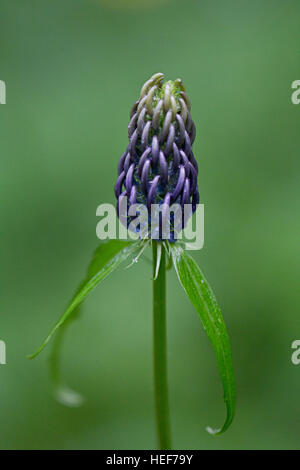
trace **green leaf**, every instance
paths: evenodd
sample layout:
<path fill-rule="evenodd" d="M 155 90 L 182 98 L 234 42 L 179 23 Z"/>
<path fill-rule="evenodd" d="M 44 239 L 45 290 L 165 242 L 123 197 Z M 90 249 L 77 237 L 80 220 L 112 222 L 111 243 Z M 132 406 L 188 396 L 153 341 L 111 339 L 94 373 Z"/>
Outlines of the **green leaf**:
<path fill-rule="evenodd" d="M 202 322 L 204 328 L 212 344 L 216 354 L 218 366 L 223 386 L 224 394 L 224 400 L 226 405 L 227 415 L 226 420 L 222 428 L 215 430 L 208 428 L 206 429 L 212 434 L 221 434 L 229 427 L 234 417 L 236 396 L 235 393 L 235 385 L 230 343 L 225 324 L 214 294 L 196 262 L 180 247 L 175 245 L 171 247 L 174 265 L 180 282 L 197 312 Z"/>
<path fill-rule="evenodd" d="M 110 240 L 101 244 L 95 252 L 89 267 L 87 276 L 80 285 L 67 309 L 51 330 L 49 334 L 36 352 L 29 356 L 27 358 L 32 359 L 38 355 L 45 347 L 51 339 L 54 334 L 69 318 L 73 311 L 85 298 L 89 293 L 93 289 L 113 271 L 124 261 L 131 255 L 135 253 L 141 245 L 141 241 L 134 242 L 130 241 Z"/>

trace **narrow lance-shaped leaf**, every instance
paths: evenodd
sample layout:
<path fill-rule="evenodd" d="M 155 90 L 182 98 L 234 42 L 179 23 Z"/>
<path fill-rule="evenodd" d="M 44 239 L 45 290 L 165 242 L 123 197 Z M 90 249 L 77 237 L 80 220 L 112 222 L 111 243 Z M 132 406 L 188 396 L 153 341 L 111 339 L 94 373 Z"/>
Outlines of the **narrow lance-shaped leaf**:
<path fill-rule="evenodd" d="M 82 308 L 82 303 L 76 307 L 68 318 L 59 328 L 52 343 L 52 349 L 49 358 L 50 379 L 52 384 L 54 398 L 60 403 L 66 406 L 73 407 L 78 407 L 84 402 L 84 398 L 81 394 L 67 386 L 62 379 L 60 363 L 62 346 L 66 332 L 71 323 L 79 318 Z M 71 300 L 73 300 L 87 281 L 92 277 L 106 264 L 107 260 L 104 251 L 105 248 L 111 249 L 109 247 L 107 242 L 102 242 L 94 253 L 88 268 L 86 278 L 81 282 Z M 123 242 L 119 247 L 124 248 L 128 243 Z M 109 246 L 113 247 L 114 242 Z"/>
<path fill-rule="evenodd" d="M 96 251 L 93 257 L 88 271 L 88 275 L 80 285 L 69 306 L 65 312 L 57 322 L 37 351 L 27 358 L 32 359 L 35 357 L 43 350 L 59 327 L 61 327 L 70 316 L 74 310 L 85 298 L 89 293 L 92 290 L 125 260 L 137 251 L 140 246 L 140 242 L 127 242 L 119 240 L 111 240 L 101 244 Z"/>
<path fill-rule="evenodd" d="M 219 307 L 213 292 L 197 264 L 182 248 L 175 245 L 172 248 L 172 255 L 175 268 L 180 282 L 200 317 L 204 328 L 212 344 L 216 354 L 218 366 L 221 377 L 224 393 L 224 400 L 226 405 L 227 413 L 226 421 L 221 429 L 214 430 L 210 428 L 206 429 L 212 434 L 221 434 L 229 427 L 233 419 L 235 411 L 235 385 L 230 344 L 225 324 Z"/>

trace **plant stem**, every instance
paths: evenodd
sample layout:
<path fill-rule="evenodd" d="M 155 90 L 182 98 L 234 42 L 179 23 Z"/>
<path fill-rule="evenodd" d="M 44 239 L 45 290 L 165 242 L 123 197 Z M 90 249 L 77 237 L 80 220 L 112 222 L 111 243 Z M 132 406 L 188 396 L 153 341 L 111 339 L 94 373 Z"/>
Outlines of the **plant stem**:
<path fill-rule="evenodd" d="M 155 278 L 156 266 L 158 254 L 159 242 L 152 240 L 153 252 L 153 328 L 154 350 L 154 377 L 155 399 L 156 417 L 159 447 L 162 450 L 171 449 L 170 435 L 169 414 L 167 373 L 166 338 L 166 279 L 165 256 L 165 248 L 161 245 L 161 257 L 159 270 L 156 280 Z"/>

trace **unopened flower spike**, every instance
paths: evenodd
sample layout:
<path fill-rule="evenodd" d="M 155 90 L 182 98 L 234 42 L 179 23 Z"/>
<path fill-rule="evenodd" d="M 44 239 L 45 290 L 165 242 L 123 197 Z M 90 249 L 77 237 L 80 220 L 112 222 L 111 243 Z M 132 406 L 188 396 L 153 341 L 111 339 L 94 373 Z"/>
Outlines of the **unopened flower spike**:
<path fill-rule="evenodd" d="M 199 204 L 198 178 L 198 166 L 192 149 L 196 134 L 195 125 L 191 117 L 191 105 L 181 80 L 165 81 L 163 73 L 156 73 L 142 87 L 137 100 L 132 107 L 128 129 L 129 143 L 119 162 L 115 191 L 117 202 L 117 214 L 130 235 L 127 240 L 111 239 L 101 243 L 95 252 L 88 268 L 86 276 L 77 289 L 67 309 L 54 326 L 38 350 L 30 358 L 37 356 L 44 348 L 59 328 L 60 330 L 59 340 L 53 343 L 55 349 L 52 355 L 51 369 L 61 402 L 67 403 L 71 406 L 78 404 L 77 394 L 70 393 L 70 389 L 62 387 L 58 366 L 58 354 L 62 336 L 71 319 L 76 318 L 79 306 L 89 293 L 114 270 L 127 260 L 131 260 L 130 266 L 142 258 L 147 247 L 152 245 L 153 322 L 154 348 L 154 378 L 155 406 L 159 449 L 172 449 L 171 440 L 168 397 L 166 327 L 166 271 L 174 266 L 180 283 L 196 311 L 211 342 L 215 352 L 221 379 L 226 410 L 226 421 L 220 429 L 206 428 L 212 434 L 221 434 L 231 425 L 235 411 L 235 386 L 229 338 L 221 312 L 213 292 L 196 262 L 187 252 L 184 245 L 179 241 L 180 233 Z M 145 449 L 151 444 L 145 442 Z"/>
<path fill-rule="evenodd" d="M 169 207 L 174 204 L 180 205 L 183 211 L 185 205 L 191 204 L 191 213 L 195 211 L 199 200 L 199 195 L 197 179 L 198 173 L 198 166 L 192 148 L 196 133 L 195 126 L 190 114 L 190 103 L 181 80 L 163 82 L 163 74 L 159 73 L 149 79 L 142 87 L 139 98 L 133 105 L 128 126 L 129 143 L 119 162 L 118 169 L 118 176 L 115 186 L 115 192 L 119 217 L 128 228 L 135 217 L 128 215 L 132 206 L 140 204 L 145 206 L 148 210 L 148 217 L 143 226 L 136 227 L 140 232 L 149 234 L 150 238 L 160 239 L 163 223 L 168 221 L 171 227 L 169 241 L 174 241 L 186 222 L 183 217 L 179 217 L 176 225 L 173 214 L 170 220 L 166 221 Z M 150 207 L 163 205 L 161 223 L 153 224 L 153 214 Z M 126 201 L 122 206 L 122 200 Z"/>

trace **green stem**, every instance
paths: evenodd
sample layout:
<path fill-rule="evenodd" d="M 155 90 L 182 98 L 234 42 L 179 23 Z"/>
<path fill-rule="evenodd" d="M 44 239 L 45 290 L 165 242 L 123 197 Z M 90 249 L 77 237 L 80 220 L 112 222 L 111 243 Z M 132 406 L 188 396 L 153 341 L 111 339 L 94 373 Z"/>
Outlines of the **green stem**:
<path fill-rule="evenodd" d="M 165 250 L 161 243 L 161 257 L 159 270 L 156 280 L 155 276 L 159 242 L 152 241 L 153 251 L 153 327 L 154 349 L 154 376 L 155 398 L 156 417 L 157 425 L 159 448 L 163 450 L 171 449 L 170 434 L 168 396 L 167 373 L 166 338 L 166 285 Z"/>

